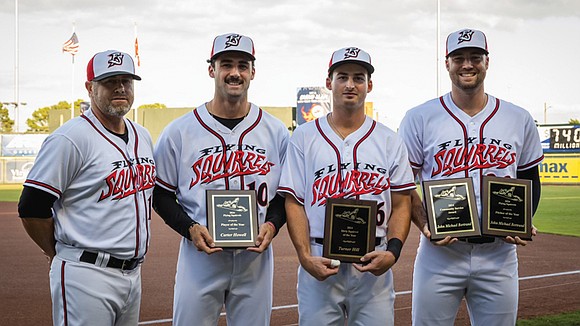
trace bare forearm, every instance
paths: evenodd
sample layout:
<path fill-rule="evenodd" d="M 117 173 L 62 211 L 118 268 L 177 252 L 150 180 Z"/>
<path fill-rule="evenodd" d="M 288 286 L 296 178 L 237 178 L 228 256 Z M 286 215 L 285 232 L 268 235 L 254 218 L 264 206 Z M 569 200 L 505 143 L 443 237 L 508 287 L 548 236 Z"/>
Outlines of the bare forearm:
<path fill-rule="evenodd" d="M 423 206 L 422 200 L 416 190 L 412 190 L 410 195 L 411 197 L 411 220 L 421 231 L 426 222 L 426 215 L 425 210 Z"/>
<path fill-rule="evenodd" d="M 300 259 L 310 255 L 310 240 L 308 220 L 303 206 L 291 195 L 287 194 L 286 196 L 285 205 L 287 217 L 287 225 L 290 237 Z"/>
<path fill-rule="evenodd" d="M 414 190 L 410 191 L 392 192 L 391 196 L 392 198 L 392 212 L 388 224 L 388 239 L 398 238 L 404 243 L 409 233 L 411 220 L 411 193 L 415 192 Z"/>
<path fill-rule="evenodd" d="M 54 257 L 56 254 L 55 247 L 56 241 L 54 235 L 54 220 L 51 218 L 20 218 L 26 231 L 29 236 L 41 249 L 44 253 L 46 255 L 50 258 Z"/>

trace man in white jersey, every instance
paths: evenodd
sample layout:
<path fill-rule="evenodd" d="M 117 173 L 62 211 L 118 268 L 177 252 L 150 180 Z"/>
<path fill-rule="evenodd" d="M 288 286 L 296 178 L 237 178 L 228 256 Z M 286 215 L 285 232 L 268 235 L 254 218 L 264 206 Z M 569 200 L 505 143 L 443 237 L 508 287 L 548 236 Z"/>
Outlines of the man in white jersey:
<path fill-rule="evenodd" d="M 140 266 L 148 247 L 152 195 L 155 179 L 155 168 L 152 143 L 149 133 L 142 127 L 123 117 L 130 109 L 134 99 L 133 79 L 141 80 L 135 73 L 133 59 L 127 54 L 113 49 L 95 54 L 88 64 L 86 86 L 91 102 L 90 108 L 80 116 L 69 121 L 52 133 L 43 144 L 33 167 L 27 177 L 18 207 L 20 217 L 28 234 L 43 251 L 51 263 L 50 278 L 54 325 L 137 325 L 141 298 L 141 285 Z"/>
<path fill-rule="evenodd" d="M 331 57 L 326 85 L 333 95 L 332 113 L 300 126 L 295 131 L 290 141 L 278 192 L 285 193 L 288 229 L 300 261 L 297 290 L 300 325 L 346 325 L 393 325 L 395 295 L 391 268 L 397 260 L 410 228 L 411 201 L 410 193 L 415 187 L 404 144 L 395 132 L 365 115 L 364 106 L 367 93 L 374 87 L 370 77 L 374 71 L 369 54 L 355 46 L 336 50 Z M 328 198 L 376 200 L 378 209 L 376 220 L 376 248 L 362 257 L 360 263 L 346 263 L 338 264 L 333 260 L 322 257 L 326 202 Z"/>
<path fill-rule="evenodd" d="M 534 212 L 540 199 L 540 187 L 538 165 L 544 158 L 536 126 L 532 117 L 526 110 L 485 93 L 484 81 L 489 64 L 487 38 L 480 30 L 464 29 L 450 34 L 447 39 L 446 65 L 452 84 L 451 92 L 408 111 L 401 124 L 399 132 L 407 145 L 411 166 L 422 181 L 455 178 L 469 178 L 473 181 L 479 213 L 481 217 L 481 177 L 488 175 L 532 180 Z M 526 241 L 516 237 L 497 238 L 486 237 L 464 240 L 448 237 L 436 242 L 431 242 L 424 209 L 418 194 L 413 193 L 413 221 L 422 232 L 414 269 L 412 314 L 414 325 L 453 325 L 460 302 L 465 296 L 472 325 L 515 325 L 518 303 L 518 268 L 516 245 L 526 245 Z M 532 236 L 537 233 L 533 227 Z"/>
<path fill-rule="evenodd" d="M 155 154 L 157 165 L 157 185 L 154 192 L 154 208 L 170 227 L 183 236 L 178 259 L 174 294 L 173 325 L 216 325 L 224 305 L 228 325 L 269 325 L 272 301 L 273 271 L 273 253 L 270 243 L 285 222 L 284 199 L 276 194 L 289 134 L 282 122 L 248 101 L 248 89 L 255 73 L 254 43 L 249 37 L 238 34 L 226 34 L 215 37 L 210 55 L 208 71 L 215 84 L 214 98 L 174 121 L 165 128 L 156 145 Z M 206 191 L 207 190 L 256 190 L 259 233 L 254 247 L 243 249 L 228 249 L 216 247 L 207 227 Z"/>

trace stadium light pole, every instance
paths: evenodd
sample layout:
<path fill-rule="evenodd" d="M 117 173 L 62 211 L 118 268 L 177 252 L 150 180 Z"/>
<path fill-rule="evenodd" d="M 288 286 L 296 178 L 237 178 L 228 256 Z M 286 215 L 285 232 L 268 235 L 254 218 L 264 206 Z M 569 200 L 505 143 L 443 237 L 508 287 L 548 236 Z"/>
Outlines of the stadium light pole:
<path fill-rule="evenodd" d="M 15 131 L 18 132 L 19 130 L 19 103 L 20 105 L 19 98 L 19 32 L 18 9 L 18 0 L 15 0 L 15 52 L 14 57 L 15 55 L 14 62 L 14 94 L 15 116 Z"/>
<path fill-rule="evenodd" d="M 545 103 L 544 101 L 544 124 L 547 124 L 547 110 L 552 107 L 550 106 L 548 106 L 546 101 Z"/>

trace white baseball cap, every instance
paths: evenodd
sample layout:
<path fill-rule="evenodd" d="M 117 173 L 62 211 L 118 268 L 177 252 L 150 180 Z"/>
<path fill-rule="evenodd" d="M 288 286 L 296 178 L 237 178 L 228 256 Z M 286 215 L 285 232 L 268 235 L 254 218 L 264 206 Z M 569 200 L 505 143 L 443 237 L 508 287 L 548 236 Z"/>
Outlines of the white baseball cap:
<path fill-rule="evenodd" d="M 119 75 L 131 75 L 133 79 L 140 80 L 142 78 L 135 74 L 134 62 L 132 58 L 129 54 L 115 50 L 107 50 L 107 51 L 96 53 L 90 60 L 87 66 L 87 81 L 99 81 L 112 76 Z"/>
<path fill-rule="evenodd" d="M 229 34 L 218 35 L 214 40 L 210 56 L 209 62 L 215 59 L 219 54 L 230 51 L 235 51 L 245 53 L 249 55 L 255 61 L 255 56 L 254 44 L 251 38 L 240 34 L 234 33 L 227 33 Z"/>
<path fill-rule="evenodd" d="M 354 63 L 359 64 L 366 68 L 371 75 L 374 72 L 374 68 L 371 63 L 371 58 L 369 54 L 363 50 L 359 48 L 355 47 L 346 47 L 333 52 L 329 64 L 328 73 L 331 74 L 334 69 L 338 66 L 342 64 L 349 63 Z"/>
<path fill-rule="evenodd" d="M 478 30 L 472 29 L 464 29 L 452 33 L 447 37 L 446 48 L 446 58 L 454 51 L 460 49 L 469 47 L 482 49 L 487 54 L 489 54 L 488 50 L 487 41 L 486 37 L 484 33 Z"/>

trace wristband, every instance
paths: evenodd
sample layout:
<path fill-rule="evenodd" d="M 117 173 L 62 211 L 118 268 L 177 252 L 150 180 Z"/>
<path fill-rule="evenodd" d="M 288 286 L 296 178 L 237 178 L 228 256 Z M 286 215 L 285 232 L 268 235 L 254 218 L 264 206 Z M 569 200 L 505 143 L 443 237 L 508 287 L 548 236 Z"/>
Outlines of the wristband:
<path fill-rule="evenodd" d="M 387 247 L 386 251 L 389 251 L 394 255 L 395 259 L 395 263 L 399 259 L 403 244 L 403 243 L 400 239 L 396 238 L 393 238 L 388 240 Z"/>

